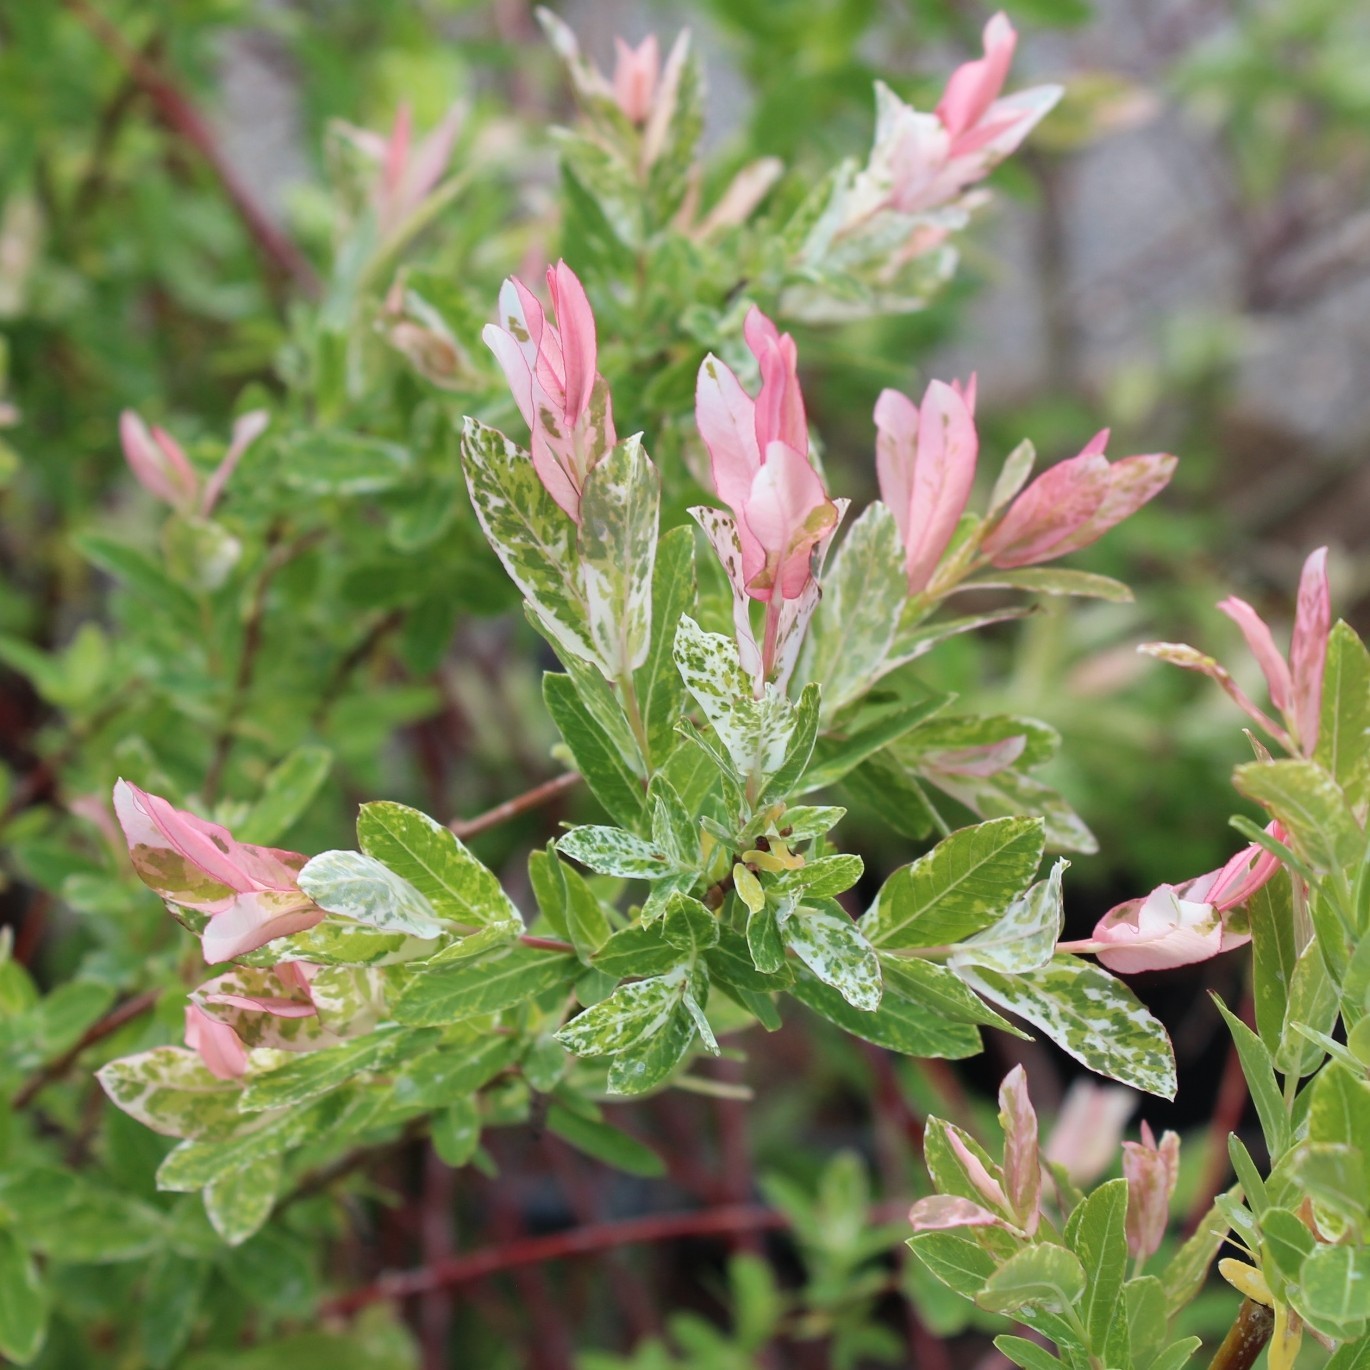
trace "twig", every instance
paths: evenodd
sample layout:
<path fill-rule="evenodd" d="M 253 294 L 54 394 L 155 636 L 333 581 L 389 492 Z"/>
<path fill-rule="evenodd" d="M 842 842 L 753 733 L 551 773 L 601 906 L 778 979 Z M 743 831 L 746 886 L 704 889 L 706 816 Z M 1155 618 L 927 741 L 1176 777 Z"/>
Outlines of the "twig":
<path fill-rule="evenodd" d="M 148 57 L 131 45 L 116 26 L 86 0 L 62 0 L 65 5 L 124 69 L 131 80 L 146 94 L 167 126 L 202 157 L 221 185 L 263 259 L 273 271 L 286 277 L 311 297 L 319 291 L 319 281 L 310 263 L 258 202 L 254 194 L 223 155 L 207 121 L 178 87 Z"/>
<path fill-rule="evenodd" d="M 1247 1298 L 1241 1306 L 1236 1320 L 1224 1339 L 1210 1364 L 1209 1370 L 1250 1370 L 1271 1336 L 1275 1317 L 1271 1308 Z"/>
<path fill-rule="evenodd" d="M 376 1282 L 325 1302 L 321 1311 L 326 1315 L 349 1315 L 373 1303 L 405 1298 L 474 1281 L 505 1271 L 571 1257 L 608 1251 L 624 1245 L 661 1242 L 686 1237 L 719 1236 L 782 1229 L 789 1225 L 789 1219 L 779 1211 L 760 1205 L 726 1205 L 697 1212 L 650 1215 L 621 1221 L 590 1224 L 559 1233 L 522 1238 L 414 1270 L 383 1275 Z"/>
<path fill-rule="evenodd" d="M 12 1106 L 15 1111 L 26 1106 L 43 1089 L 64 1076 L 84 1051 L 150 1010 L 154 1007 L 160 995 L 160 990 L 145 990 L 116 1007 L 90 1027 L 71 1048 L 39 1071 L 14 1096 Z"/>
<path fill-rule="evenodd" d="M 459 838 L 464 840 L 550 801 L 575 785 L 581 778 L 578 772 L 568 772 L 541 784 L 471 819 L 454 819 L 447 826 Z"/>

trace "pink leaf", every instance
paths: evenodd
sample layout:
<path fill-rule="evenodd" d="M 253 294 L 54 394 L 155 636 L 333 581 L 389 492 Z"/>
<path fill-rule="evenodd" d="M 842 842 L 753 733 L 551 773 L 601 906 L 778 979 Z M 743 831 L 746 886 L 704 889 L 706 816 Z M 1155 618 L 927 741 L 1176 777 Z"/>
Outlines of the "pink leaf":
<path fill-rule="evenodd" d="M 1326 569 L 1327 547 L 1314 550 L 1306 560 L 1300 581 L 1290 658 L 1292 681 L 1294 724 L 1300 745 L 1305 755 L 1312 755 L 1318 740 L 1325 663 L 1331 618 L 1330 595 Z"/>
<path fill-rule="evenodd" d="M 194 1004 L 188 1004 L 185 1013 L 184 1039 L 187 1046 L 198 1052 L 206 1068 L 217 1078 L 228 1080 L 242 1077 L 246 1070 L 248 1056 L 246 1048 L 231 1027 L 214 1019 Z"/>
<path fill-rule="evenodd" d="M 559 261 L 547 274 L 561 347 L 561 372 L 564 377 L 566 421 L 573 426 L 587 410 L 596 375 L 597 351 L 595 321 L 587 296 L 578 278 L 563 261 Z"/>
<path fill-rule="evenodd" d="M 616 61 L 613 77 L 614 98 L 625 116 L 634 124 L 644 124 L 651 112 L 660 70 L 660 53 L 656 35 L 650 35 L 635 48 L 631 47 L 620 37 L 615 37 Z"/>
<path fill-rule="evenodd" d="M 748 588 L 755 598 L 770 600 L 778 588 L 781 599 L 796 599 L 810 578 L 810 554 L 815 544 L 836 525 L 837 511 L 808 459 L 782 442 L 772 442 L 767 449 L 764 464 L 754 479 L 744 510 L 745 523 L 765 553 L 764 568 L 749 575 Z"/>
<path fill-rule="evenodd" d="M 1165 1132 L 1158 1146 L 1148 1125 L 1144 1121 L 1141 1126 L 1142 1142 L 1124 1142 L 1123 1170 L 1128 1186 L 1128 1201 L 1125 1227 L 1129 1253 L 1134 1259 L 1144 1260 L 1156 1251 L 1164 1238 L 1168 1223 L 1170 1199 L 1178 1179 L 1179 1137 L 1172 1131 Z"/>
<path fill-rule="evenodd" d="M 120 417 L 120 435 L 126 461 L 137 480 L 154 496 L 177 509 L 184 510 L 194 506 L 198 489 L 198 478 L 181 448 L 169 435 L 159 428 L 149 431 L 142 419 L 132 410 L 124 410 Z"/>
<path fill-rule="evenodd" d="M 1284 714 L 1291 708 L 1292 685 L 1289 667 L 1274 641 L 1269 627 L 1250 604 L 1233 595 L 1218 603 L 1217 608 L 1236 623 L 1241 630 L 1249 648 L 1259 664 L 1266 679 L 1271 701 L 1277 710 Z"/>
<path fill-rule="evenodd" d="M 1026 1076 L 1023 1066 L 1017 1065 L 1006 1076 L 999 1089 L 999 1120 L 1005 1136 L 1003 1164 L 1003 1187 L 1011 1210 L 1020 1224 L 1029 1235 L 1035 1232 L 1039 1219 L 1039 1203 L 1041 1179 L 1038 1146 L 1038 1122 L 1028 1092 Z"/>
<path fill-rule="evenodd" d="M 1044 1151 L 1047 1160 L 1064 1167 L 1071 1182 L 1083 1188 L 1100 1176 L 1112 1163 L 1124 1128 L 1136 1106 L 1136 1093 L 1125 1087 L 1113 1085 L 1102 1086 L 1082 1077 L 1070 1086 Z"/>
<path fill-rule="evenodd" d="M 992 565 L 1005 570 L 1053 558 L 1066 538 L 1089 522 L 1103 502 L 1108 484 L 1108 462 L 1100 454 L 1086 451 L 1043 472 L 1016 498 L 999 524 L 983 539 L 982 550 Z"/>
<path fill-rule="evenodd" d="M 935 111 L 951 136 L 954 153 L 960 139 L 982 120 L 999 94 L 1007 77 L 1016 45 L 1016 34 L 1006 16 L 1001 11 L 991 18 L 983 30 L 984 58 L 963 64 L 953 74 Z"/>
<path fill-rule="evenodd" d="M 948 1125 L 945 1135 L 950 1147 L 974 1188 L 991 1204 L 1005 1212 L 1013 1210 L 998 1180 L 994 1178 L 969 1146 L 958 1128 Z"/>
<path fill-rule="evenodd" d="M 951 1195 L 934 1195 L 918 1200 L 910 1210 L 909 1220 L 916 1231 L 937 1230 L 970 1226 L 1006 1226 L 1002 1218 L 968 1199 Z"/>

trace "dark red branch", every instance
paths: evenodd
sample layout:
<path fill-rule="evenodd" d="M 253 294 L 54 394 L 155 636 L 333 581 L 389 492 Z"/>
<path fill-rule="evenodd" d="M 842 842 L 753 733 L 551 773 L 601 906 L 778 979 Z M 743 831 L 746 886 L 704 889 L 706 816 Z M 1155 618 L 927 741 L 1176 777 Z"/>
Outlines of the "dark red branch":
<path fill-rule="evenodd" d="M 541 784 L 471 819 L 454 819 L 447 826 L 459 838 L 464 840 L 552 800 L 578 783 L 581 777 L 578 772 L 568 772 Z"/>

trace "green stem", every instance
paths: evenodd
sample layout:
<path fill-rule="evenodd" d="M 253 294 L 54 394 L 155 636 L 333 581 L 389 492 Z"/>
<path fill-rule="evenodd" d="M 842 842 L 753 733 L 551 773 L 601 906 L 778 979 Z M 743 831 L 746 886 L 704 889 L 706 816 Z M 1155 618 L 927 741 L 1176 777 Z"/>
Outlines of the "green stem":
<path fill-rule="evenodd" d="M 642 757 L 646 775 L 650 779 L 653 770 L 647 734 L 631 670 L 623 670 L 617 681 L 622 698 L 625 715 Z"/>

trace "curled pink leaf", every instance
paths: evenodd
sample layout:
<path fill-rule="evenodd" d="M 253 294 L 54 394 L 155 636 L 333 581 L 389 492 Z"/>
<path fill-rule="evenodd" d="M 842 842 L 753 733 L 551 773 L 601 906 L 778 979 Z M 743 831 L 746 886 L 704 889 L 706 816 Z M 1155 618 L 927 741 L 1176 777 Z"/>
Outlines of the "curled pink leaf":
<path fill-rule="evenodd" d="M 1323 547 L 1310 554 L 1304 565 L 1300 581 L 1290 657 L 1292 684 L 1291 710 L 1293 727 L 1304 754 L 1311 756 L 1317 745 L 1328 639 L 1331 623 L 1330 593 L 1326 570 L 1327 548 Z"/>
<path fill-rule="evenodd" d="M 225 828 L 174 807 L 166 801 L 120 779 L 114 789 L 114 806 L 139 878 L 171 905 L 210 915 L 200 937 L 206 961 L 214 965 L 259 948 L 271 940 L 310 928 L 323 919 L 325 912 L 299 890 L 296 876 L 307 860 L 302 854 L 239 843 Z"/>
<path fill-rule="evenodd" d="M 1159 1248 L 1168 1226 L 1169 1205 L 1178 1177 L 1180 1138 L 1172 1131 L 1165 1132 L 1158 1145 L 1148 1124 L 1142 1122 L 1140 1142 L 1123 1142 L 1123 1170 L 1128 1186 L 1128 1200 L 1125 1227 L 1129 1253 L 1135 1260 L 1145 1260 Z"/>
<path fill-rule="evenodd" d="M 918 1200 L 910 1210 L 909 1220 L 916 1231 L 939 1230 L 971 1226 L 1007 1226 L 1003 1218 L 966 1198 L 950 1195 L 932 1195 Z"/>
<path fill-rule="evenodd" d="M 1037 1117 L 1028 1093 L 1026 1074 L 1022 1066 L 1017 1064 L 1001 1083 L 999 1094 L 999 1120 L 1004 1133 L 1003 1188 L 1010 1208 L 1020 1226 L 1030 1235 L 1036 1231 L 1040 1217 L 1039 1208 L 1041 1182 Z"/>
<path fill-rule="evenodd" d="M 1078 1187 L 1085 1187 L 1103 1174 L 1114 1161 L 1125 1125 L 1136 1107 L 1137 1096 L 1134 1091 L 1119 1085 L 1101 1085 L 1081 1077 L 1070 1086 L 1043 1152 L 1047 1160 L 1064 1168 L 1070 1181 Z"/>
<path fill-rule="evenodd" d="M 924 591 L 952 539 L 971 492 L 976 468 L 978 441 L 973 418 L 975 376 L 966 388 L 934 380 L 927 388 L 920 407 L 895 390 L 883 391 L 874 409 L 877 432 L 877 473 L 882 499 L 892 511 L 904 545 L 910 594 Z"/>
<path fill-rule="evenodd" d="M 597 370 L 597 335 L 593 312 L 580 280 L 564 261 L 548 269 L 547 282 L 557 324 L 550 323 L 535 296 L 516 278 L 507 279 L 499 294 L 500 323 L 486 326 L 482 336 L 500 364 L 519 410 L 531 431 L 531 457 L 540 480 L 559 506 L 578 523 L 585 476 L 617 443 L 608 384 Z"/>
<path fill-rule="evenodd" d="M 247 1049 L 230 1026 L 215 1019 L 193 1004 L 188 1004 L 185 1013 L 184 1039 L 186 1046 L 198 1052 L 206 1068 L 217 1078 L 228 1080 L 242 1077 L 246 1070 L 248 1056 Z"/>
<path fill-rule="evenodd" d="M 199 488 L 199 479 L 181 447 L 170 435 L 157 426 L 150 430 L 138 414 L 131 410 L 124 410 L 119 418 L 120 437 L 126 461 L 137 480 L 153 495 L 174 508 L 184 512 L 195 506 Z"/>
<path fill-rule="evenodd" d="M 661 66 L 659 45 L 655 35 L 650 35 L 634 48 L 619 37 L 615 37 L 616 60 L 612 83 L 614 98 L 623 114 L 634 124 L 643 125 L 649 117 L 653 106 Z"/>

